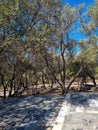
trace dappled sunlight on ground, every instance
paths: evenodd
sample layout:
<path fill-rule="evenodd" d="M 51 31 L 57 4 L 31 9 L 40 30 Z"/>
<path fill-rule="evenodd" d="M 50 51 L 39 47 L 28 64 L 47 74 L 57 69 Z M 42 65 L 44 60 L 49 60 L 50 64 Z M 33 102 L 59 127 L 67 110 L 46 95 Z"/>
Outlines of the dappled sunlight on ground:
<path fill-rule="evenodd" d="M 62 96 L 33 96 L 22 99 L 23 98 L 18 99 L 14 99 L 16 101 L 13 101 L 13 99 L 9 99 L 10 101 L 10 103 L 8 100 L 8 105 L 6 100 L 6 104 L 3 104 L 3 101 L 0 106 L 4 106 L 0 109 L 0 122 L 1 130 L 3 129 L 4 130 L 12 129 L 12 130 L 16 129 L 18 130 L 26 128 L 26 129 L 31 130 L 43 130 L 49 128 L 51 129 L 53 125 L 53 123 L 59 111 L 61 105 L 64 99 L 64 97 Z M 11 101 L 12 100 L 12 103 Z"/>
<path fill-rule="evenodd" d="M 70 99 L 68 101 L 69 106 L 70 104 L 69 110 L 68 110 L 66 115 L 65 116 L 63 124 L 63 129 L 61 130 L 98 130 L 98 93 L 93 93 L 95 92 L 89 93 L 85 93 L 81 92 L 83 93 L 71 93 L 70 95 Z M 66 104 L 65 108 L 67 106 Z"/>

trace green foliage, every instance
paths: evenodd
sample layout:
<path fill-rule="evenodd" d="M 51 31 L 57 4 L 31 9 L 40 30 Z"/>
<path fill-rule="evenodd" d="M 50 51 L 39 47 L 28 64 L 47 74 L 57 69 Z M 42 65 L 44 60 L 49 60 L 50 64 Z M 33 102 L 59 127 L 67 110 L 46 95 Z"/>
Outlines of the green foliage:
<path fill-rule="evenodd" d="M 81 61 L 79 62 L 84 62 L 90 64 L 90 63 L 95 64 L 96 64 L 98 55 L 98 47 L 94 46 L 90 44 L 90 45 L 87 46 L 86 50 L 84 50 L 78 55 L 78 59 L 77 60 Z"/>
<path fill-rule="evenodd" d="M 96 25 L 94 26 L 98 26 L 98 0 L 96 0 L 94 4 L 89 8 L 87 14 L 91 19 L 91 21 Z"/>
<path fill-rule="evenodd" d="M 61 7 L 61 1 L 49 0 L 1 0 L 0 3 L 0 83 L 4 86 L 2 87 L 8 86 L 11 90 L 11 87 L 15 86 L 15 91 L 23 86 L 24 83 L 26 87 L 28 84 L 32 84 L 40 82 L 41 83 L 43 78 L 45 82 L 48 80 L 56 80 L 63 90 L 65 89 L 65 85 L 66 75 L 70 77 L 74 78 L 80 67 L 82 62 L 85 63 L 85 66 L 91 68 L 96 65 L 97 61 L 98 54 L 97 47 L 97 38 L 94 34 L 94 24 L 88 23 L 90 24 L 85 24 L 85 19 L 82 23 L 81 21 L 83 30 L 89 38 L 87 40 L 83 39 L 80 44 L 75 38 L 70 36 L 75 30 L 76 24 L 81 18 L 80 12 L 82 11 L 83 5 L 78 6 L 73 8 L 68 5 L 64 5 L 64 8 Z M 95 11 L 92 12 L 97 16 L 93 18 L 93 13 L 90 17 L 95 20 L 98 18 L 96 13 L 97 9 L 94 4 L 91 9 Z M 75 47 L 79 44 L 80 50 L 80 54 L 76 55 Z"/>

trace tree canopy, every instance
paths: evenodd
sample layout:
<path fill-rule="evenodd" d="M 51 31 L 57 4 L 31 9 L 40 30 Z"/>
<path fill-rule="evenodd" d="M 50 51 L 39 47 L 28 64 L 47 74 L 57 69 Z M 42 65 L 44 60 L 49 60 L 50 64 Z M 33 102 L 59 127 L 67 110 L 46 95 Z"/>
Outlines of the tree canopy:
<path fill-rule="evenodd" d="M 97 68 L 98 60 L 98 44 L 97 46 L 98 40 L 97 34 L 98 24 L 98 11 L 97 7 L 98 3 L 98 0 L 96 0 L 94 4 L 88 9 L 85 16 L 84 16 L 82 11 L 84 7 L 84 4 L 74 7 L 70 7 L 70 5 L 66 4 L 63 7 L 61 1 L 49 0 L 1 0 L 0 3 L 0 87 L 3 87 L 4 93 L 4 97 L 6 97 L 6 90 L 10 91 L 9 92 L 9 96 L 16 96 L 21 95 L 24 91 L 29 95 L 29 88 L 33 89 L 39 85 L 37 84 L 43 84 L 44 88 L 46 84 L 50 83 L 53 87 L 53 83 L 57 82 L 60 87 L 62 91 L 62 94 L 68 91 L 69 88 L 76 78 L 78 77 L 85 67 L 89 68 L 89 72 L 93 71 L 93 77 L 97 71 L 92 68 Z M 75 28 L 79 25 L 81 26 L 81 32 L 85 35 L 85 39 L 81 39 L 81 41 L 77 40 L 73 34 L 78 35 Z M 71 81 L 68 86 L 64 85 L 69 78 Z M 77 70 L 73 67 L 78 67 Z"/>

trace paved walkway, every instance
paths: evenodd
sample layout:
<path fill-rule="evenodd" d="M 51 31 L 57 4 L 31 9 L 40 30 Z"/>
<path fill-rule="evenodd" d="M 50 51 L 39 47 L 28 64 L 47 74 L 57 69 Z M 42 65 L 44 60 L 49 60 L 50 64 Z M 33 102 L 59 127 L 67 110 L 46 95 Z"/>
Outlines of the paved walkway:
<path fill-rule="evenodd" d="M 98 130 L 98 94 L 96 93 L 74 93 L 72 94 L 67 94 L 66 98 L 65 100 L 65 96 L 34 96 L 23 98 L 18 98 L 8 99 L 4 100 L 0 99 L 0 130 Z M 54 125 L 54 124 L 58 127 L 53 127 Z M 57 115 L 58 113 L 59 113 L 58 118 Z M 57 117 L 57 121 L 56 118 L 56 116 Z M 58 125 L 60 124 L 61 122 L 61 125 Z M 60 112 L 58 111 L 61 110 Z"/>
<path fill-rule="evenodd" d="M 98 130 L 98 94 L 96 93 L 73 93 L 75 94 L 70 94 L 70 96 L 68 100 L 67 101 L 67 106 L 65 106 L 65 107 L 69 106 L 64 119 L 63 126 L 62 130 Z"/>
<path fill-rule="evenodd" d="M 1 98 L 0 103 L 0 130 L 51 130 L 53 126 L 53 124 L 56 118 L 61 106 L 63 101 L 64 101 L 64 96 L 31 96 L 32 97 L 22 98 L 15 98 L 3 100 Z"/>

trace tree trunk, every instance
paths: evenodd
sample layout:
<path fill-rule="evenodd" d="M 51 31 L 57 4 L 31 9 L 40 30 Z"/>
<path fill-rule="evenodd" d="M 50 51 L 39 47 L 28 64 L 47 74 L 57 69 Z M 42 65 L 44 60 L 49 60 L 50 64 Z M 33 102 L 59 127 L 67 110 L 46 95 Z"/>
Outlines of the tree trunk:
<path fill-rule="evenodd" d="M 62 86 L 62 96 L 64 94 L 66 89 L 65 90 L 65 86 Z"/>
<path fill-rule="evenodd" d="M 46 89 L 44 78 L 43 74 L 42 76 L 42 82 L 45 89 Z"/>
<path fill-rule="evenodd" d="M 14 79 L 14 94 L 13 92 L 12 97 L 19 95 L 18 94 L 18 92 L 21 86 L 22 77 L 24 73 L 22 74 L 21 74 L 19 79 L 15 81 Z M 16 89 L 16 87 L 17 87 L 17 88 Z"/>
<path fill-rule="evenodd" d="M 94 84 L 95 88 L 96 87 L 96 83 L 95 78 L 94 76 L 89 76 Z"/>
<path fill-rule="evenodd" d="M 54 79 L 60 86 L 62 90 L 62 94 L 66 93 L 65 92 L 65 88 L 63 84 L 62 86 L 62 84 L 59 80 L 59 78 L 58 80 L 53 69 L 51 65 L 50 67 L 50 65 L 46 56 L 46 54 L 44 57 L 46 64 L 50 71 Z"/>
<path fill-rule="evenodd" d="M 1 78 L 1 82 L 4 90 L 3 91 L 4 96 L 2 97 L 6 98 L 6 89 L 7 85 L 4 84 L 4 76 L 1 72 L 0 74 Z"/>
<path fill-rule="evenodd" d="M 10 85 L 9 96 L 10 98 L 12 95 L 12 89 L 13 87 L 12 86 L 13 84 L 11 80 Z"/>
<path fill-rule="evenodd" d="M 78 77 L 82 70 L 82 66 L 75 76 L 71 81 L 68 86 L 66 90 L 66 93 L 68 93 L 70 87 L 77 77 Z"/>
<path fill-rule="evenodd" d="M 53 87 L 54 81 L 52 77 L 51 82 L 51 90 Z"/>
<path fill-rule="evenodd" d="M 4 98 L 6 98 L 6 87 L 4 87 Z"/>
<path fill-rule="evenodd" d="M 25 75 L 26 76 L 26 80 L 25 85 L 26 89 L 28 86 L 28 82 L 27 71 Z"/>

